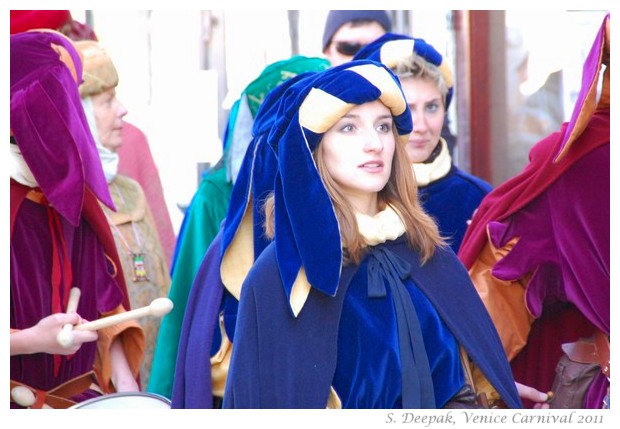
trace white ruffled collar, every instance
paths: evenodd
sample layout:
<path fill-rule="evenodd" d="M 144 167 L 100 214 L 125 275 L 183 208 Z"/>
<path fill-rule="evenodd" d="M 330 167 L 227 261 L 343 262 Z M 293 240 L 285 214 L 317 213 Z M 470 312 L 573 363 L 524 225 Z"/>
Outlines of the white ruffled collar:
<path fill-rule="evenodd" d="M 389 206 L 387 208 L 373 216 L 357 213 L 356 217 L 360 234 L 364 237 L 369 246 L 373 246 L 389 240 L 393 240 L 402 235 L 405 231 L 405 226 L 400 216 L 393 207 Z"/>

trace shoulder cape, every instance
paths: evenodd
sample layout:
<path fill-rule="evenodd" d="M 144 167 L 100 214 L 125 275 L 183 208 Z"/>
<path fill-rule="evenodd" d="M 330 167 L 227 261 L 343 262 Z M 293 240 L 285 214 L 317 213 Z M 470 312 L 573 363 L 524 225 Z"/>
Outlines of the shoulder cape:
<path fill-rule="evenodd" d="M 272 242 L 257 260 L 243 285 L 235 336 L 235 341 L 224 401 L 224 408 L 325 408 L 336 365 L 336 350 L 340 315 L 346 290 L 357 270 L 355 266 L 344 267 L 337 293 L 333 298 L 312 289 L 303 309 L 296 319 L 291 316 L 285 293 L 278 271 L 274 244 Z M 511 370 L 494 326 L 467 273 L 450 249 L 438 249 L 432 259 L 421 268 L 417 254 L 409 249 L 405 241 L 401 239 L 385 244 L 392 252 L 410 262 L 412 279 L 431 301 L 444 321 L 474 362 L 511 408 L 521 407 Z"/>

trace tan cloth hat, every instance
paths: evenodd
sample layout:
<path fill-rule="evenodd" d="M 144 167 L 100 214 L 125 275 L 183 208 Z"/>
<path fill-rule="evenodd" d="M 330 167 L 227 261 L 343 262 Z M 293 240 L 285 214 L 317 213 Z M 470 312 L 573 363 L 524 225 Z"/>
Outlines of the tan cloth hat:
<path fill-rule="evenodd" d="M 79 88 L 80 96 L 83 98 L 101 93 L 118 85 L 118 76 L 117 71 L 108 53 L 98 42 L 89 40 L 74 42 L 77 49 L 83 57 L 83 81 Z"/>

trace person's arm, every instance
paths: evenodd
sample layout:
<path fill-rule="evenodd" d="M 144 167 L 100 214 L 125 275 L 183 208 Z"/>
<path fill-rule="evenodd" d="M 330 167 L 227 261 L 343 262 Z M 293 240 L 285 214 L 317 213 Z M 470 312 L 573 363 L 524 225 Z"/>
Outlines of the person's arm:
<path fill-rule="evenodd" d="M 136 320 L 129 320 L 99 330 L 99 339 L 97 345 L 97 354 L 94 367 L 98 375 L 100 385 L 106 393 L 120 390 L 127 391 L 137 391 L 140 387 L 137 382 L 144 355 L 145 345 L 145 333 Z M 125 312 L 124 306 L 120 305 L 111 312 L 103 313 L 101 317 L 105 317 Z"/>
<path fill-rule="evenodd" d="M 134 376 L 133 375 L 125 354 L 121 337 L 117 337 L 112 344 L 110 350 L 110 356 L 112 372 L 111 380 L 117 392 L 140 391 L 140 388 Z"/>
<path fill-rule="evenodd" d="M 10 336 L 10 356 L 18 355 L 39 353 L 43 353 L 65 355 L 70 355 L 76 353 L 83 343 L 97 340 L 98 336 L 96 331 L 73 331 L 73 344 L 69 347 L 64 347 L 59 344 L 57 336 L 65 324 L 70 324 L 75 325 L 81 322 L 80 316 L 76 313 L 57 313 L 48 316 L 42 319 L 35 325 L 29 328 L 21 330 L 12 330 Z"/>

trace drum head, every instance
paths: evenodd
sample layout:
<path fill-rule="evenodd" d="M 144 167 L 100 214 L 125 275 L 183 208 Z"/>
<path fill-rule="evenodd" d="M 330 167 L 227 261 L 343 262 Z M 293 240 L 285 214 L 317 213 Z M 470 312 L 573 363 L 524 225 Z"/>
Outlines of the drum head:
<path fill-rule="evenodd" d="M 160 408 L 163 409 L 170 409 L 171 403 L 169 399 L 157 394 L 142 392 L 123 392 L 100 396 L 84 401 L 69 408 L 82 409 L 150 409 Z"/>

